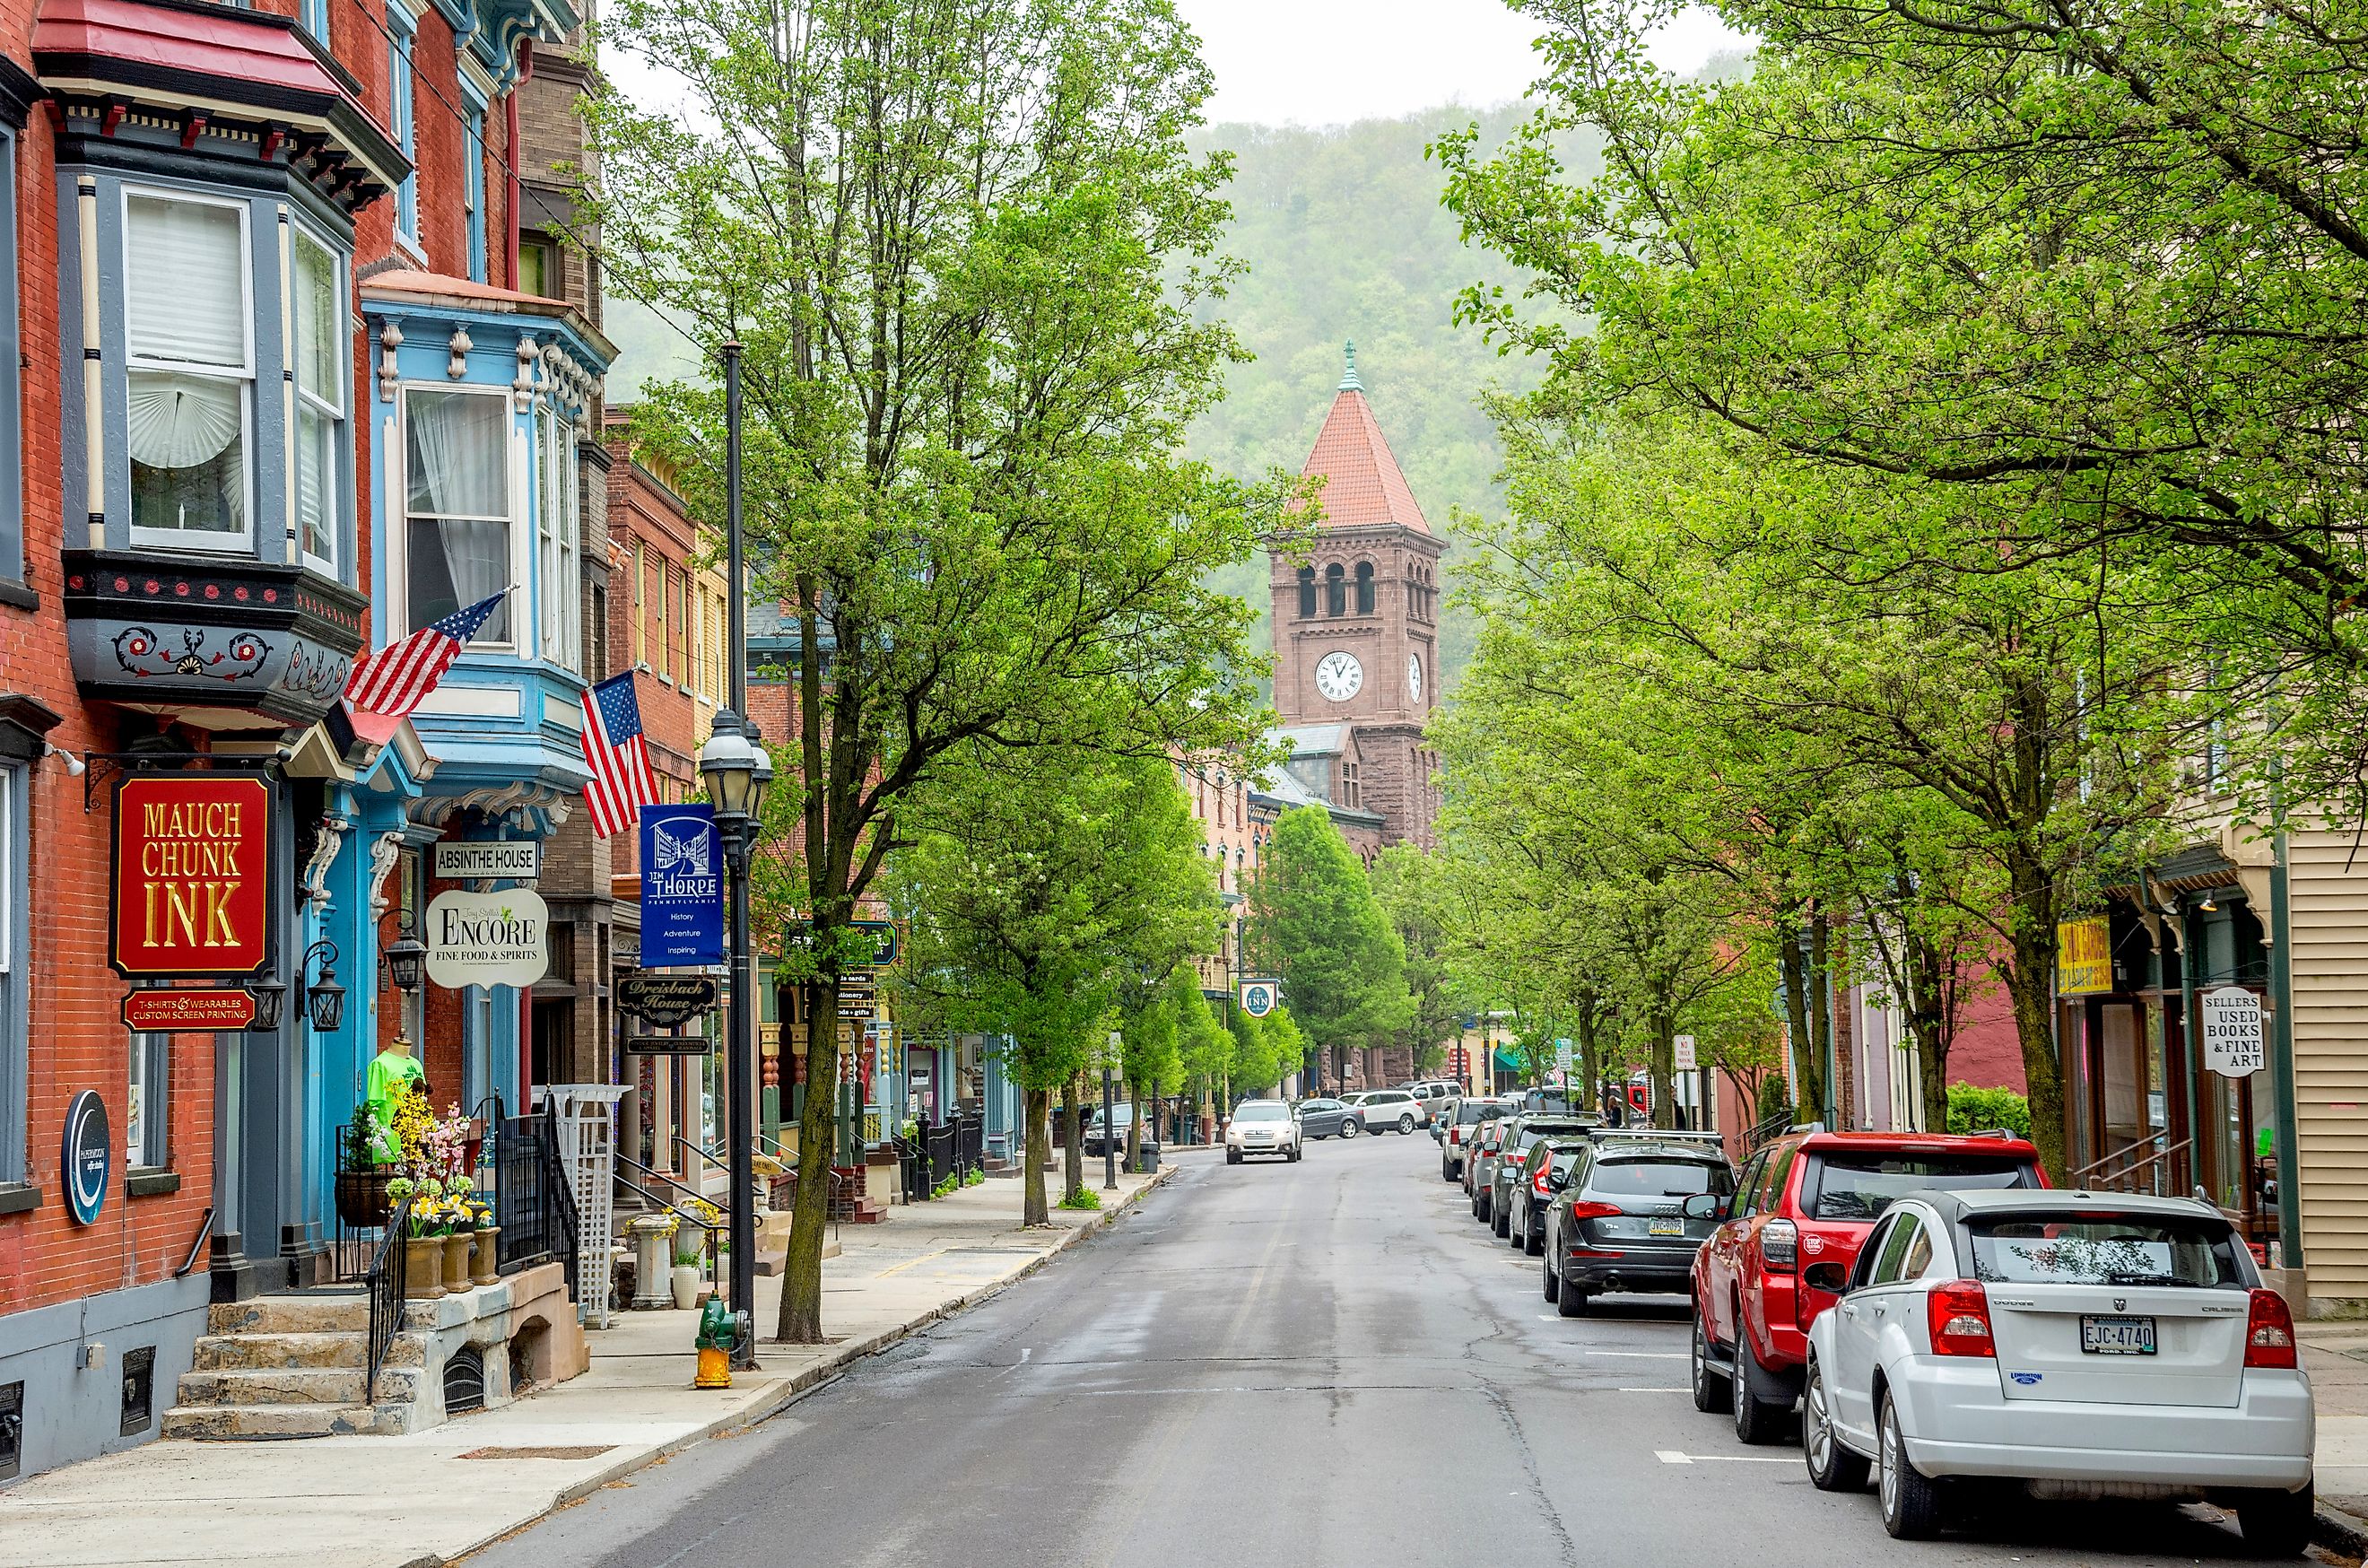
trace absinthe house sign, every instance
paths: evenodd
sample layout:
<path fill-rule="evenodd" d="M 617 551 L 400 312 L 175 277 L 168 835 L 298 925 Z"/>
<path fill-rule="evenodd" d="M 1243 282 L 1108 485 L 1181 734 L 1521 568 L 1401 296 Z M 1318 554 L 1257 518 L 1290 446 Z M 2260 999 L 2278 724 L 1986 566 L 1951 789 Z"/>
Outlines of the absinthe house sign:
<path fill-rule="evenodd" d="M 548 907 L 531 889 L 512 888 L 490 892 L 450 891 L 436 896 L 427 908 L 425 933 L 427 979 L 450 990 L 471 985 L 528 987 L 543 978 L 548 967 Z"/>

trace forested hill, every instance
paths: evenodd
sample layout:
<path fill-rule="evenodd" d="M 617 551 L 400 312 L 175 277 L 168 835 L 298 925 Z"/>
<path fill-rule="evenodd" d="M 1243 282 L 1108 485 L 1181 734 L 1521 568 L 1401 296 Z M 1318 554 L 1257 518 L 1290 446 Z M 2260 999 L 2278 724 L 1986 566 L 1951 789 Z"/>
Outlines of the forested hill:
<path fill-rule="evenodd" d="M 1343 340 L 1356 341 L 1360 379 L 1433 529 L 1452 535 L 1457 509 L 1493 509 L 1497 450 L 1480 397 L 1491 386 L 1523 390 L 1537 373 L 1520 358 L 1499 358 L 1476 332 L 1450 323 L 1456 290 L 1505 269 L 1459 244 L 1457 221 L 1439 205 L 1443 175 L 1423 148 L 1444 131 L 1478 121 L 1489 145 L 1508 135 L 1524 112 L 1514 106 L 1482 111 L 1452 105 L 1406 117 L 1316 131 L 1238 124 L 1210 126 L 1198 140 L 1235 154 L 1230 253 L 1247 265 L 1228 299 L 1212 307 L 1233 322 L 1255 360 L 1234 370 L 1227 398 L 1191 432 L 1197 452 L 1230 472 L 1253 476 L 1273 466 L 1298 472 L 1341 379 Z M 625 401 L 645 378 L 688 374 L 690 358 L 681 339 L 632 301 L 612 294 L 605 302 L 607 329 L 623 351 L 609 381 L 612 396 Z M 1442 626 L 1442 687 L 1451 691 L 1471 643 L 1468 618 L 1451 605 Z M 1268 610 L 1268 570 L 1262 561 L 1228 573 L 1224 585 Z"/>

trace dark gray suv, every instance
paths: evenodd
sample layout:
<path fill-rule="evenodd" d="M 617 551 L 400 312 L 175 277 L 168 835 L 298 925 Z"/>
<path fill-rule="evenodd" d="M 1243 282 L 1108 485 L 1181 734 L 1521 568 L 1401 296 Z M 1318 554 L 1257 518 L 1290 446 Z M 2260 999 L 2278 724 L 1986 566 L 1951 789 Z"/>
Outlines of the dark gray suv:
<path fill-rule="evenodd" d="M 1543 1294 L 1565 1317 L 1583 1315 L 1592 1296 L 1605 1291 L 1689 1292 L 1695 1253 L 1717 1227 L 1716 1219 L 1690 1219 L 1681 1210 L 1686 1198 L 1702 1194 L 1724 1197 L 1734 1191 L 1733 1173 L 1713 1134 L 1605 1131 L 1590 1139 L 1543 1215 Z"/>

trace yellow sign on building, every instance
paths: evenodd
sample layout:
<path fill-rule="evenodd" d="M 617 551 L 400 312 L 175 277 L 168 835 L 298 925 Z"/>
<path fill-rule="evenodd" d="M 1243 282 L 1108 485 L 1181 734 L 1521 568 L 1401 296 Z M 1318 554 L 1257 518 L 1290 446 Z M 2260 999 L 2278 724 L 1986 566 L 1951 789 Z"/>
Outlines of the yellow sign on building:
<path fill-rule="evenodd" d="M 2110 922 L 2106 916 L 2091 916 L 2058 923 L 2057 987 L 2059 995 L 2075 995 L 2112 992 L 2114 988 L 2112 970 Z"/>

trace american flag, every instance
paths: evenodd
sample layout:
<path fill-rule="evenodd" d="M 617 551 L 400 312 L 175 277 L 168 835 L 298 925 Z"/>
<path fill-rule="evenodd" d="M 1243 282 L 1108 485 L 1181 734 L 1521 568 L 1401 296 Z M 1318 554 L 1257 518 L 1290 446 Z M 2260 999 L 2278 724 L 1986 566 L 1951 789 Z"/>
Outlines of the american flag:
<path fill-rule="evenodd" d="M 357 731 L 384 729 L 391 734 L 393 723 L 410 715 L 430 693 L 472 636 L 497 608 L 508 590 L 505 590 L 440 619 L 394 642 L 355 665 L 344 690 L 345 702 L 359 722 Z M 367 722 L 372 716 L 383 722 L 373 725 Z"/>
<path fill-rule="evenodd" d="M 637 826 L 640 807 L 657 802 L 658 797 L 631 671 L 589 687 L 583 699 L 586 721 L 580 743 L 592 777 L 584 794 L 596 835 L 604 838 Z"/>

